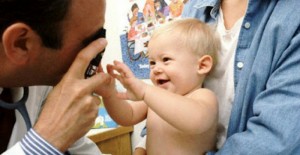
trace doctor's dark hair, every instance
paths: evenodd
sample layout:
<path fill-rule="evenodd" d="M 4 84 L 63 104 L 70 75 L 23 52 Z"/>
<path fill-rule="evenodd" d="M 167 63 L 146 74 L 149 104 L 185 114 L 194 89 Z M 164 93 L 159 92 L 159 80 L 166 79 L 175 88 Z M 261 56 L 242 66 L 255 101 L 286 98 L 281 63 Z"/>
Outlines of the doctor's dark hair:
<path fill-rule="evenodd" d="M 62 47 L 63 33 L 63 29 L 62 24 L 67 14 L 71 4 L 71 0 L 0 0 L 0 31 L 1 37 L 4 32 L 6 28 L 15 23 L 21 22 L 27 25 L 37 33 L 41 38 L 44 45 L 49 48 L 58 49 Z M 0 38 L 2 42 L 2 37 Z"/>

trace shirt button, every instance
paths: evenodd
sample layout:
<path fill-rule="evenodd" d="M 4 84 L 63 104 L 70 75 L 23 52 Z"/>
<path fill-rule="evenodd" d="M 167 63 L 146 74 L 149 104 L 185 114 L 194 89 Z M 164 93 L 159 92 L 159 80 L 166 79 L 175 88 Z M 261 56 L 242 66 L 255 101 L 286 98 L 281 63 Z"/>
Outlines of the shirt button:
<path fill-rule="evenodd" d="M 250 22 L 246 22 L 244 25 L 245 28 L 248 29 L 252 26 L 251 25 Z"/>
<path fill-rule="evenodd" d="M 238 62 L 237 65 L 238 69 L 242 69 L 244 65 L 244 63 L 242 62 Z"/>

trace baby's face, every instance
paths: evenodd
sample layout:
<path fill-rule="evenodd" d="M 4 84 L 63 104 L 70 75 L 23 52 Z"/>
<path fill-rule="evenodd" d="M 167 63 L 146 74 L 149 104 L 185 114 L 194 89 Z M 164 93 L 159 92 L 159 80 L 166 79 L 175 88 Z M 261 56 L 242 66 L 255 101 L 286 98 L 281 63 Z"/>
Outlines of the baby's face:
<path fill-rule="evenodd" d="M 150 73 L 150 78 L 154 85 L 160 87 L 169 91 L 183 95 L 188 93 L 193 90 L 197 88 L 202 84 L 198 81 L 201 81 L 198 72 L 198 57 L 181 43 L 180 42 L 180 38 L 170 35 L 162 35 L 150 40 L 148 48 L 149 53 Z"/>

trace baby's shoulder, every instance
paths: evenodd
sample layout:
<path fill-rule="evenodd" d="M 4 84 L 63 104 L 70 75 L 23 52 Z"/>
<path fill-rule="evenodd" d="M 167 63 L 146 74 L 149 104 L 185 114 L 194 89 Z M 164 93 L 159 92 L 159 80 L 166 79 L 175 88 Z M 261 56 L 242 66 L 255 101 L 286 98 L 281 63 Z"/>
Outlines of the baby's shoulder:
<path fill-rule="evenodd" d="M 207 95 L 212 97 L 216 97 L 215 93 L 211 90 L 206 88 L 200 88 L 198 89 L 197 89 L 191 92 L 189 96 L 191 97 L 196 96 L 200 96 Z"/>

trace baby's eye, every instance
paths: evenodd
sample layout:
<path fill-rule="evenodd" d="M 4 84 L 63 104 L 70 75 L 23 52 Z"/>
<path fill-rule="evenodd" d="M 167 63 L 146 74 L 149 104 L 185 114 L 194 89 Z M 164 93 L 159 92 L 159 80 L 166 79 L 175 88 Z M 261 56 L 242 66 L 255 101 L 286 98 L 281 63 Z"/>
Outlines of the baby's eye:
<path fill-rule="evenodd" d="M 149 61 L 150 70 L 151 69 L 153 69 L 156 63 L 154 62 L 156 61 Z"/>
<path fill-rule="evenodd" d="M 152 66 L 156 64 L 155 61 L 149 61 L 149 65 Z"/>
<path fill-rule="evenodd" d="M 166 62 L 172 60 L 168 57 L 164 57 L 163 60 L 163 62 Z"/>

